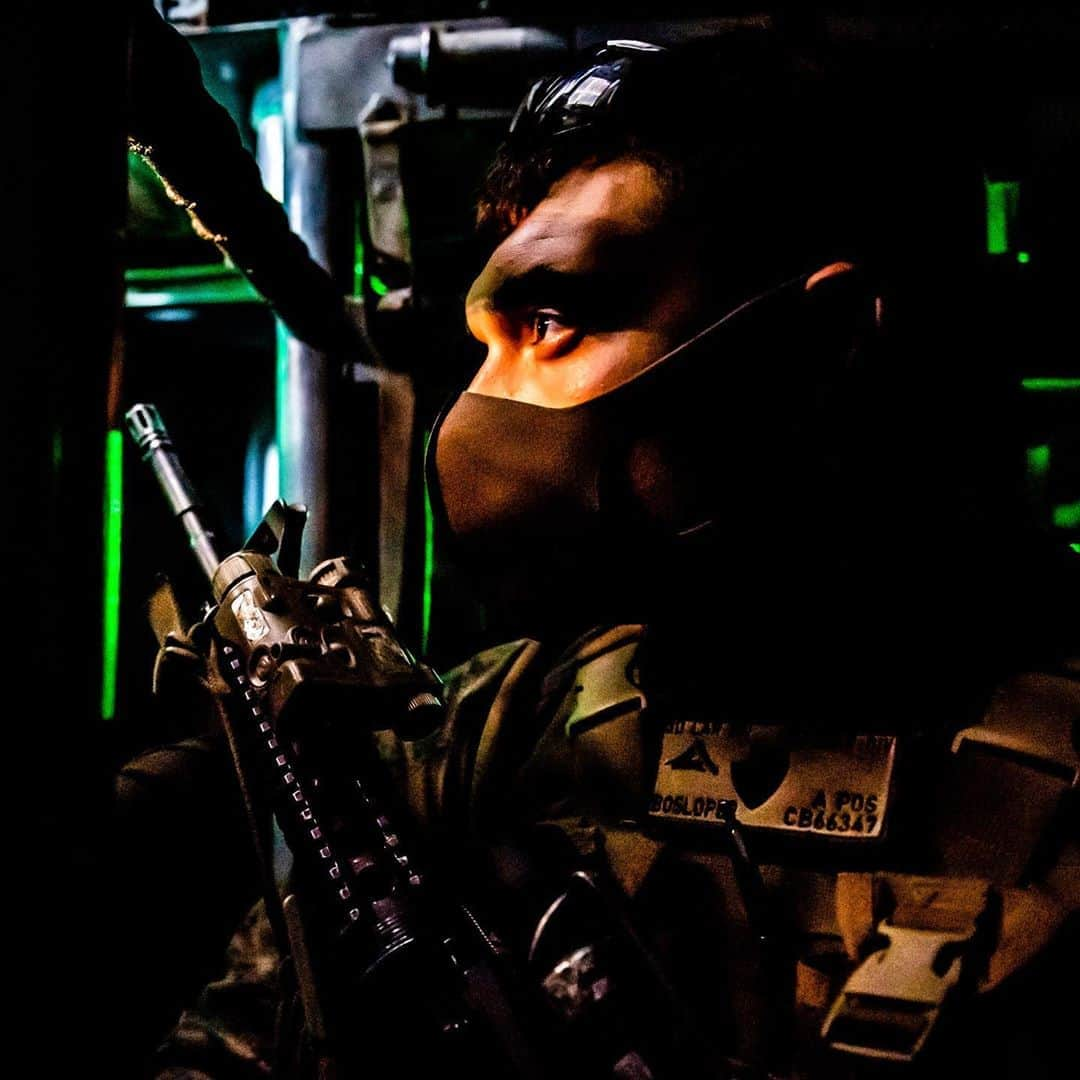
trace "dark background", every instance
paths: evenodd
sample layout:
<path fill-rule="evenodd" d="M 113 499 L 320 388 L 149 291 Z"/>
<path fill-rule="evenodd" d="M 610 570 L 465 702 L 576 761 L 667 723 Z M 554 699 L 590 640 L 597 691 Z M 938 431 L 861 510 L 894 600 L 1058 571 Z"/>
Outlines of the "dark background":
<path fill-rule="evenodd" d="M 112 774 L 125 757 L 166 737 L 147 696 L 153 647 L 141 612 L 147 590 L 161 568 L 181 575 L 186 553 L 133 454 L 126 454 L 118 699 L 112 716 L 101 716 L 105 434 L 116 415 L 116 389 L 110 406 L 110 362 L 122 327 L 126 400 L 145 395 L 161 405 L 192 477 L 234 539 L 244 532 L 245 462 L 273 421 L 274 322 L 265 305 L 238 286 L 231 297 L 123 307 L 125 270 L 211 263 L 220 257 L 173 215 L 132 217 L 130 177 L 121 118 L 125 76 L 121 5 L 82 5 L 77 11 L 30 4 L 10 15 L 6 69 L 9 165 L 5 171 L 8 363 L 5 403 L 7 654 L 5 678 L 9 896 L 16 904 L 7 939 L 29 962 L 17 970 L 23 1037 L 41 1057 L 41 1075 L 61 1075 L 101 1045 L 101 1033 L 120 1020 L 109 1012 L 116 967 L 106 930 L 114 901 L 98 855 L 108 824 Z M 971 344 L 925 393 L 947 386 L 959 427 L 990 396 L 1010 403 L 995 451 L 1003 462 L 1001 504 L 1018 506 L 1058 552 L 1080 542 L 1080 364 L 1074 316 L 1077 276 L 1080 104 L 1075 75 L 1077 17 L 1064 7 L 981 15 L 767 10 L 775 26 L 827 52 L 852 85 L 882 96 L 882 115 L 896 122 L 899 175 L 872 228 L 957 277 Z M 430 277 L 430 319 L 406 360 L 416 381 L 421 429 L 475 358 L 453 318 L 469 273 L 469 198 L 504 122 L 441 131 L 439 137 L 463 150 L 448 207 L 446 178 L 417 167 L 412 183 L 414 234 L 430 238 L 430 266 L 457 271 Z M 431 662 L 444 667 L 485 642 L 483 616 L 451 567 L 437 560 L 427 647 Z M 532 25 L 594 24 L 603 37 L 642 32 L 661 13 L 643 5 L 567 13 L 546 4 L 542 15 L 519 13 Z M 401 632 L 410 642 L 421 640 L 423 505 L 414 499 Z M 345 10 L 337 6 L 211 2 L 210 26 Z M 260 52 L 229 87 L 207 82 L 247 126 L 254 90 L 275 72 Z M 404 5 L 372 16 L 386 21 L 516 14 L 512 5 L 470 6 Z M 1001 182 L 1019 185 L 1003 251 L 988 252 L 987 192 Z M 758 14 L 758 9 L 664 5 L 663 17 Z"/>

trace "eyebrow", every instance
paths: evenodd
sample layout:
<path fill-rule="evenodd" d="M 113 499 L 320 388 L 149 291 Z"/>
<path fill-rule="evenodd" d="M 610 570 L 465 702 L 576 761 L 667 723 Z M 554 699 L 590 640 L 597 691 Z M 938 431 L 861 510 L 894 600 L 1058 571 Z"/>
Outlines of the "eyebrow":
<path fill-rule="evenodd" d="M 560 269 L 547 264 L 533 266 L 519 273 L 510 272 L 496 285 L 485 299 L 497 311 L 506 312 L 531 307 L 550 306 L 589 323 L 593 328 L 601 329 L 625 317 L 626 310 L 635 306 L 637 297 L 646 284 L 639 273 L 629 274 L 622 269 L 604 268 Z"/>
<path fill-rule="evenodd" d="M 489 296 L 489 301 L 497 310 L 507 310 L 539 303 L 567 306 L 578 304 L 597 288 L 598 279 L 604 276 L 593 271 L 570 271 L 558 269 L 549 265 L 538 265 L 520 273 L 510 273 L 498 283 Z"/>

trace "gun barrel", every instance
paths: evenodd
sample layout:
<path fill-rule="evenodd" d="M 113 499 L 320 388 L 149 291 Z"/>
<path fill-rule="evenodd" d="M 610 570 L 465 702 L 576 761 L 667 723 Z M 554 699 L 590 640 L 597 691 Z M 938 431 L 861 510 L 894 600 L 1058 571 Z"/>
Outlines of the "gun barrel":
<path fill-rule="evenodd" d="M 149 403 L 137 403 L 125 413 L 129 432 L 143 454 L 143 459 L 151 463 L 160 486 L 174 513 L 180 520 L 188 535 L 191 547 L 207 579 L 211 580 L 221 560 L 215 548 L 215 535 L 201 518 L 202 505 L 183 469 L 164 424 L 155 406 Z"/>

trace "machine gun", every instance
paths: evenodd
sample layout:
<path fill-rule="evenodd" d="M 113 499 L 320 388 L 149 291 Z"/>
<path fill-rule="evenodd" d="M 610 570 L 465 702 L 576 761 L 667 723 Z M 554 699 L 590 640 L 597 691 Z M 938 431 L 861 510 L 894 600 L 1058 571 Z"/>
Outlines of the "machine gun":
<path fill-rule="evenodd" d="M 423 1075 L 459 1065 L 478 1077 L 539 1078 L 543 1073 L 517 1019 L 523 1003 L 512 999 L 497 937 L 483 930 L 469 910 L 429 879 L 414 853 L 373 744 L 372 732 L 391 730 L 406 740 L 433 731 L 445 715 L 441 680 L 400 643 L 390 620 L 373 598 L 365 567 L 345 557 L 327 559 L 303 580 L 297 576 L 305 507 L 275 502 L 244 547 L 222 558 L 155 406 L 137 403 L 126 414 L 129 431 L 149 462 L 210 585 L 212 597 L 191 636 L 216 665 L 230 692 L 224 724 L 261 866 L 267 912 L 302 1005 L 303 1039 L 291 1039 L 283 1076 Z M 276 836 L 292 858 L 284 886 L 275 876 L 270 851 Z"/>

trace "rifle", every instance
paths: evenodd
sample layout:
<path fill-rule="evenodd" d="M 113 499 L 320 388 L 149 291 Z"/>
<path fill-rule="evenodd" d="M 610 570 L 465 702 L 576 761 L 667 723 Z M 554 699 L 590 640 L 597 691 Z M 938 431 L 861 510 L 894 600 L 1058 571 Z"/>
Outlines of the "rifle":
<path fill-rule="evenodd" d="M 306 508 L 276 500 L 242 548 L 222 558 L 156 407 L 137 403 L 126 414 L 129 431 L 148 461 L 210 585 L 212 598 L 191 635 L 216 665 L 231 692 L 223 723 L 262 872 L 264 899 L 279 950 L 293 972 L 303 1010 L 304 1045 L 296 1044 L 287 1075 L 401 1077 L 403 1057 L 415 1076 L 459 1064 L 474 1076 L 537 1078 L 543 1073 L 514 1015 L 521 1009 L 504 987 L 499 939 L 428 878 L 411 848 L 373 744 L 372 732 L 390 730 L 406 740 L 431 732 L 442 722 L 445 709 L 440 678 L 402 645 L 388 616 L 374 600 L 365 566 L 347 557 L 327 558 L 305 580 L 298 577 L 300 540 Z M 275 878 L 270 852 L 275 832 L 291 854 L 292 867 L 284 886 Z"/>
<path fill-rule="evenodd" d="M 537 860 L 534 844 L 492 847 L 500 856 L 480 865 L 512 926 L 508 936 L 496 932 L 460 899 L 462 890 L 427 872 L 371 734 L 389 730 L 405 741 L 433 732 L 445 718 L 440 678 L 399 642 L 390 619 L 373 598 L 364 565 L 343 556 L 324 560 L 304 580 L 297 577 L 305 507 L 276 501 L 242 548 L 223 558 L 155 406 L 139 403 L 125 413 L 130 433 L 149 462 L 211 588 L 212 599 L 190 635 L 216 666 L 231 694 L 222 719 L 260 867 L 266 909 L 283 962 L 300 1002 L 302 1036 L 280 1032 L 277 1075 L 290 1078 L 417 1077 L 464 1072 L 478 1080 L 595 1080 L 605 1077 L 673 1077 L 712 1052 L 686 1024 L 688 1016 L 613 894 L 566 849 Z M 292 869 L 282 883 L 274 874 L 276 837 L 291 855 Z"/>

